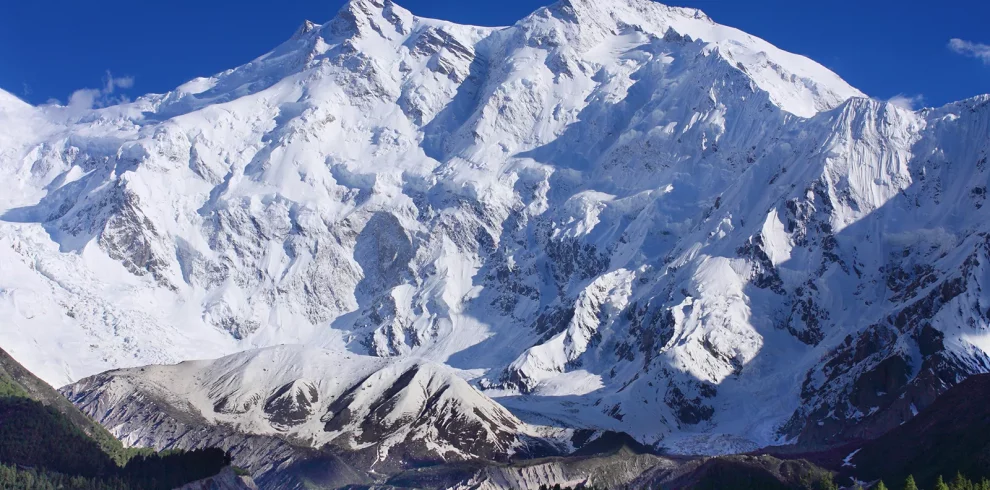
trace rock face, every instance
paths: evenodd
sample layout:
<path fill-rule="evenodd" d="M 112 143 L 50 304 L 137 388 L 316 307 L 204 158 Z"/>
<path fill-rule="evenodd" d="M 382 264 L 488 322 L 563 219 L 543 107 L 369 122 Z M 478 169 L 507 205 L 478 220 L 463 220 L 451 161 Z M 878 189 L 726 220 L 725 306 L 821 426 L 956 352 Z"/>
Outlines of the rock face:
<path fill-rule="evenodd" d="M 224 469 L 221 473 L 213 477 L 184 485 L 176 490 L 259 490 L 250 477 L 236 474 L 234 470 L 228 467 Z"/>
<path fill-rule="evenodd" d="M 639 476 L 649 470 L 669 473 L 682 462 L 651 454 L 638 452 L 623 446 L 607 453 L 562 457 L 550 457 L 521 461 L 506 465 L 479 465 L 474 467 L 454 466 L 440 466 L 405 472 L 388 479 L 387 484 L 390 488 L 436 488 L 494 490 L 527 488 L 534 489 L 544 485 L 551 487 L 557 484 L 572 486 L 580 485 L 602 487 L 621 488 L 631 484 Z"/>
<path fill-rule="evenodd" d="M 0 126 L 0 257 L 0 343 L 48 381 L 69 382 L 112 368 L 215 358 L 262 347 L 214 362 L 108 373 L 67 388 L 67 393 L 127 440 L 144 438 L 156 400 L 124 395 L 146 392 L 181 407 L 171 419 L 233 427 L 240 437 L 274 436 L 273 443 L 319 450 L 327 443 L 363 463 L 384 461 L 381 450 L 409 463 L 477 458 L 500 460 L 527 446 L 528 427 L 625 431 L 644 443 L 683 453 L 725 453 L 790 442 L 819 446 L 874 435 L 902 423 L 968 374 L 990 371 L 986 283 L 990 246 L 986 198 L 990 96 L 914 112 L 868 98 L 822 66 L 707 18 L 703 13 L 640 0 L 562 0 L 504 28 L 469 27 L 417 17 L 389 1 L 353 0 L 325 25 L 306 24 L 287 42 L 246 65 L 123 105 L 80 112 L 1 100 Z M 345 365 L 314 361 L 318 356 L 264 347 L 302 343 Z M 194 445 L 179 424 L 173 434 L 150 445 Z M 277 368 L 278 376 L 256 378 L 243 373 Z"/>
<path fill-rule="evenodd" d="M 106 372 L 62 389 L 64 394 L 75 404 L 133 445 L 164 448 L 181 447 L 221 447 L 231 450 L 235 464 L 250 470 L 262 487 L 299 486 L 315 480 L 326 486 L 365 484 L 406 469 L 439 464 L 475 460 L 507 462 L 511 456 L 523 456 L 554 448 L 549 443 L 555 439 L 566 450 L 568 431 L 529 426 L 445 367 L 434 363 L 409 361 L 389 363 L 373 356 L 339 356 L 332 351 L 294 346 L 282 346 L 236 354 L 214 361 L 187 362 L 173 366 L 155 366 Z"/>
<path fill-rule="evenodd" d="M 665 469 L 647 471 L 631 483 L 630 487 L 641 488 L 657 487 L 674 490 L 716 489 L 729 488 L 740 490 L 756 489 L 763 490 L 789 490 L 807 488 L 829 488 L 834 485 L 831 472 L 804 460 L 782 460 L 766 455 L 731 455 L 699 459 L 685 463 L 673 470 Z"/>

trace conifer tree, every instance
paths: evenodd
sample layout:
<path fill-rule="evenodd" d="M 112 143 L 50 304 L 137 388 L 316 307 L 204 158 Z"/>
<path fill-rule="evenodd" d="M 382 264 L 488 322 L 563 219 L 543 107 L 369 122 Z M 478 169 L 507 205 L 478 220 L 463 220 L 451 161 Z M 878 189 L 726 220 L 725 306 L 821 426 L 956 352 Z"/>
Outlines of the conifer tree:
<path fill-rule="evenodd" d="M 975 490 L 973 483 L 963 476 L 959 471 L 956 475 L 952 481 L 949 485 L 950 490 Z"/>
<path fill-rule="evenodd" d="M 919 490 L 912 475 L 909 475 L 906 480 L 905 483 L 904 490 Z"/>
<path fill-rule="evenodd" d="M 943 476 L 939 475 L 935 484 L 934 490 L 938 490 L 950 490 L 949 489 L 948 485 L 944 482 Z"/>

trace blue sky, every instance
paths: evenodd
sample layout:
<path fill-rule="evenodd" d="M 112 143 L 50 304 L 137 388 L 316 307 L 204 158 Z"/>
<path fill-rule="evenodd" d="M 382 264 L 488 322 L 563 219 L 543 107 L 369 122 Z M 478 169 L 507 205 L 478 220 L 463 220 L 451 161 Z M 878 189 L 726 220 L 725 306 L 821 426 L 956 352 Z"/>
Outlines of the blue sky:
<path fill-rule="evenodd" d="M 167 2 L 136 2 L 132 0 L 46 1 L 11 0 L 0 17 L 0 87 L 35 104 L 54 98 L 64 102 L 77 89 L 106 87 L 108 73 L 116 82 L 113 93 L 132 97 L 149 92 L 164 92 L 196 76 L 209 75 L 246 62 L 284 41 L 304 19 L 325 23 L 341 7 L 343 0 L 304 0 L 219 2 L 207 0 L 174 0 Z M 990 31 L 985 27 L 990 15 L 990 2 L 983 0 L 943 0 L 938 2 L 914 0 L 831 0 L 825 3 L 790 0 L 671 0 L 669 4 L 701 8 L 719 23 L 733 26 L 763 38 L 786 50 L 806 55 L 834 70 L 851 84 L 876 98 L 923 98 L 923 105 L 938 105 L 990 91 Z M 419 15 L 478 25 L 509 25 L 549 1 L 503 0 L 495 2 L 474 2 L 462 0 L 397 0 L 399 4 Z"/>

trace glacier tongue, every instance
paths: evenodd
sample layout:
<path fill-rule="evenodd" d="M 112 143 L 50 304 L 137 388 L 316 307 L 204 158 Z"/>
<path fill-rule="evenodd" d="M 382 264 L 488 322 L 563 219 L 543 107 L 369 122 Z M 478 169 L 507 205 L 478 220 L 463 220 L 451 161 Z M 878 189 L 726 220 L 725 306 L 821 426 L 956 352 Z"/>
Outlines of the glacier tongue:
<path fill-rule="evenodd" d="M 396 388 L 385 415 L 405 442 L 413 433 L 439 454 L 490 457 L 509 455 L 529 426 L 625 431 L 644 442 L 687 452 L 725 452 L 784 442 L 831 443 L 891 428 L 967 373 L 987 371 L 986 252 L 987 96 L 916 113 L 866 98 L 824 67 L 686 9 L 640 0 L 562 0 L 504 28 L 473 27 L 417 17 L 388 0 L 353 0 L 325 25 L 306 25 L 282 45 L 245 65 L 125 104 L 92 110 L 55 106 L 31 107 L 0 93 L 0 221 L 0 343 L 49 382 L 61 384 L 115 368 L 224 357 L 218 361 L 104 375 L 153 385 L 172 401 L 188 398 L 188 410 L 260 434 L 292 433 L 318 445 L 326 427 L 358 452 L 367 441 L 353 427 L 379 415 L 376 394 Z M 478 417 L 469 427 L 479 448 L 447 446 L 425 425 L 407 424 L 405 406 L 426 406 L 420 391 L 437 394 L 429 403 Z M 267 355 L 280 374 L 248 376 Z M 332 400 L 337 408 L 321 423 L 309 409 Z M 354 362 L 330 370 L 319 354 Z M 367 390 L 341 394 L 359 378 L 370 380 Z M 272 346 L 302 343 L 315 351 Z"/>

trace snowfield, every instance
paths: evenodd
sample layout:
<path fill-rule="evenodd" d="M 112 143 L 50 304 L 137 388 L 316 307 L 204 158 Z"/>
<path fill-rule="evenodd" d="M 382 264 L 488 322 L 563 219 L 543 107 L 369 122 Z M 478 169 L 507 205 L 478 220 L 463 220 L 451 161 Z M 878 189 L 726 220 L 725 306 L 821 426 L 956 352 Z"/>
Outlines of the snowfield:
<path fill-rule="evenodd" d="M 639 0 L 562 0 L 504 28 L 473 27 L 417 17 L 388 0 L 352 0 L 327 24 L 305 23 L 288 41 L 246 65 L 121 105 L 79 112 L 58 106 L 30 106 L 0 91 L 0 344 L 27 367 L 67 393 L 129 442 L 149 441 L 151 412 L 127 411 L 127 400 L 145 395 L 212 424 L 360 452 L 371 466 L 418 458 L 502 460 L 535 443 L 565 448 L 574 429 L 625 431 L 646 444 L 690 454 L 735 452 L 781 443 L 823 444 L 876 434 L 898 425 L 969 373 L 990 371 L 990 217 L 986 206 L 990 144 L 990 96 L 914 112 L 867 97 L 824 67 L 690 10 Z"/>

